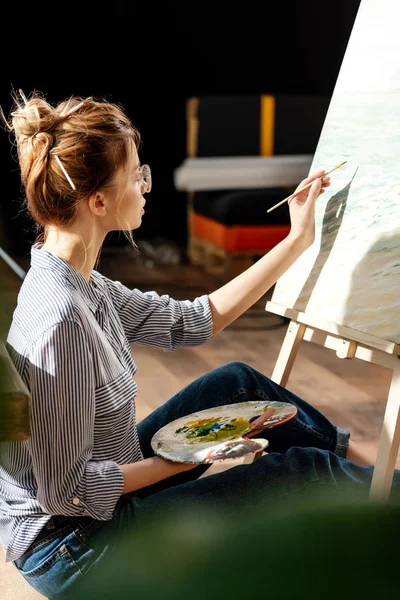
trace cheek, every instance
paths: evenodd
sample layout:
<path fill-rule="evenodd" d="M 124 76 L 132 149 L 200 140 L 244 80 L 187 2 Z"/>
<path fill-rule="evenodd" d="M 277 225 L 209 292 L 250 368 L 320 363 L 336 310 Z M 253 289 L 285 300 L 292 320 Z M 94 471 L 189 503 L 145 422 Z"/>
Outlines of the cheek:
<path fill-rule="evenodd" d="M 136 224 L 140 224 L 141 218 L 142 216 L 143 198 L 140 192 L 135 188 L 128 196 L 124 201 L 124 213 L 127 217 L 130 220 Z"/>
<path fill-rule="evenodd" d="M 121 205 L 121 210 L 126 211 L 138 210 L 142 205 L 143 202 L 141 194 L 139 190 L 132 186 L 125 194 L 122 200 Z"/>
<path fill-rule="evenodd" d="M 132 211 L 137 212 L 141 210 L 143 204 L 143 200 L 141 195 L 138 193 L 136 193 L 130 197 L 129 208 Z"/>

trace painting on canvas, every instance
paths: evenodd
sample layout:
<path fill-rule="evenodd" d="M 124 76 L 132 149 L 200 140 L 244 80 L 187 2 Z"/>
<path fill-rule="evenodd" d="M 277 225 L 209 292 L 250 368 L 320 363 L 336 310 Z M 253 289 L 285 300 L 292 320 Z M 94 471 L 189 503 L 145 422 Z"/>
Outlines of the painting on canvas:
<path fill-rule="evenodd" d="M 329 170 L 342 161 L 348 162 L 331 175 L 332 186 L 317 200 L 316 215 L 316 241 L 277 282 L 271 301 L 286 308 L 294 308 L 321 320 L 350 327 L 388 341 L 400 343 L 399 295 L 400 291 L 400 37 L 398 31 L 400 20 L 400 2 L 396 0 L 362 0 L 355 20 L 310 171 L 322 169 Z"/>

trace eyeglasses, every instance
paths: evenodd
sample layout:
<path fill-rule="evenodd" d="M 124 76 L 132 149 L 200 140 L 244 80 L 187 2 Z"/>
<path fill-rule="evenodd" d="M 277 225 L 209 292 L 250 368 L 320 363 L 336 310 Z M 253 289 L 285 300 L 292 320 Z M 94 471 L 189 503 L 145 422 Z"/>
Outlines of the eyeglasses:
<path fill-rule="evenodd" d="M 143 189 L 142 194 L 148 193 L 151 191 L 152 187 L 152 183 L 151 170 L 149 165 L 145 164 L 142 164 L 138 169 L 138 171 L 139 175 L 138 180 L 142 182 Z"/>

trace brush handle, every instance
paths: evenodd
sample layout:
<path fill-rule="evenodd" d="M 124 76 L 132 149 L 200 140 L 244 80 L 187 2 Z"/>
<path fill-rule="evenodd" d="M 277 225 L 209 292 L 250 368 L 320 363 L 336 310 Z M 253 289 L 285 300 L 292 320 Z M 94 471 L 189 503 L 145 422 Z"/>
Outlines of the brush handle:
<path fill-rule="evenodd" d="M 310 182 L 310 183 L 296 191 L 292 194 L 275 205 L 267 210 L 266 212 L 268 213 L 280 206 L 284 203 L 288 201 L 303 191 L 309 188 L 315 180 L 314 180 Z M 321 176 L 318 178 L 321 179 L 321 180 L 334 171 L 344 165 L 347 161 L 344 161 L 329 171 L 325 173 Z"/>
<path fill-rule="evenodd" d="M 292 194 L 275 205 L 267 210 L 266 212 L 268 213 L 277 208 L 297 195 L 311 186 L 315 180 L 313 180 L 313 181 L 296 191 Z M 319 179 L 321 179 L 327 175 L 325 174 Z"/>

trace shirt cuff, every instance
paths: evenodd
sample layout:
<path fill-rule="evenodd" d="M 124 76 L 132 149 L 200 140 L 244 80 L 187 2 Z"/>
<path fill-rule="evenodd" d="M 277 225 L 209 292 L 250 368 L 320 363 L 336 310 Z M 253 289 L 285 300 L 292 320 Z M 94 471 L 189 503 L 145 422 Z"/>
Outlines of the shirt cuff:
<path fill-rule="evenodd" d="M 184 313 L 184 325 L 182 345 L 185 346 L 195 346 L 203 344 L 211 339 L 213 330 L 213 321 L 211 308 L 208 295 L 204 295 L 195 299 L 192 303 L 192 309 L 190 312 Z"/>
<path fill-rule="evenodd" d="M 124 486 L 124 480 L 122 471 L 118 464 L 112 461 L 97 462 L 92 461 L 87 464 L 85 473 L 84 488 L 78 489 L 76 494 L 70 500 L 76 510 L 82 514 L 101 520 L 109 520 L 112 518 L 115 506 L 122 494 Z"/>

